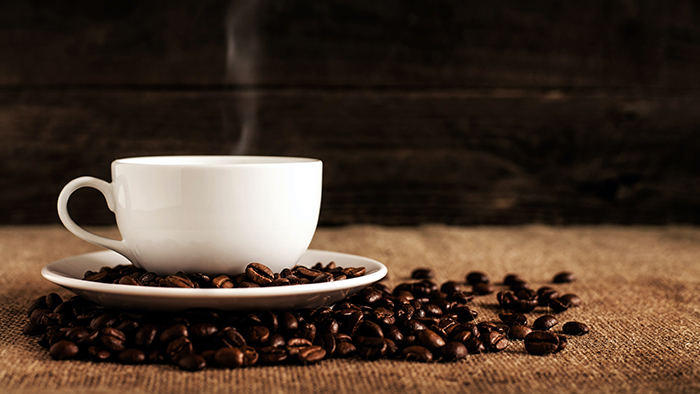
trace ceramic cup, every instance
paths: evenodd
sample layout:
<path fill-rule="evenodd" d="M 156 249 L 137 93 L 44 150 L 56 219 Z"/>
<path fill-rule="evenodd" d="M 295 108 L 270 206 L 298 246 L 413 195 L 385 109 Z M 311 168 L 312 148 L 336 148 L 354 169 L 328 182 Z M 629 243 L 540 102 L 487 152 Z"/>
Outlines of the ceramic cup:
<path fill-rule="evenodd" d="M 92 177 L 79 177 L 68 183 L 60 193 L 57 206 L 59 216 L 65 227 L 79 238 L 122 254 L 138 267 L 163 275 L 179 272 L 234 275 L 241 273 L 250 262 L 261 262 L 276 272 L 294 265 L 307 249 L 317 226 L 322 192 L 322 164 L 320 160 L 304 158 L 246 156 L 163 156 L 118 159 L 111 163 L 112 183 Z M 67 203 L 73 191 L 84 187 L 93 187 L 103 194 L 110 210 L 114 212 L 122 240 L 106 238 L 87 231 L 75 223 L 68 214 Z"/>

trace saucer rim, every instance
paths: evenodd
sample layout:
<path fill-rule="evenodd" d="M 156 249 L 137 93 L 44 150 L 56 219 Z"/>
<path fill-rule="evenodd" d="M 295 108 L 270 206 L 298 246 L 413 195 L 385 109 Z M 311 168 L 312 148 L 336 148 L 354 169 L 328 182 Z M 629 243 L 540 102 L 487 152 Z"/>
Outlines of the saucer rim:
<path fill-rule="evenodd" d="M 308 249 L 301 258 L 310 253 L 355 259 L 359 259 L 370 263 L 372 271 L 360 277 L 331 282 L 295 285 L 252 288 L 239 288 L 221 289 L 207 288 L 203 289 L 138 286 L 132 286 L 88 281 L 58 272 L 56 268 L 76 259 L 93 258 L 107 261 L 111 264 L 111 260 L 121 258 L 123 262 L 115 263 L 111 265 L 128 264 L 128 259 L 111 250 L 100 251 L 70 256 L 53 261 L 42 268 L 41 273 L 46 280 L 72 291 L 75 289 L 83 291 L 110 293 L 111 295 L 168 297 L 177 298 L 201 298 L 214 299 L 235 297 L 252 298 L 261 298 L 278 297 L 288 295 L 308 295 L 352 289 L 377 282 L 386 276 L 388 270 L 385 265 L 378 261 L 367 257 L 346 253 L 314 249 Z"/>

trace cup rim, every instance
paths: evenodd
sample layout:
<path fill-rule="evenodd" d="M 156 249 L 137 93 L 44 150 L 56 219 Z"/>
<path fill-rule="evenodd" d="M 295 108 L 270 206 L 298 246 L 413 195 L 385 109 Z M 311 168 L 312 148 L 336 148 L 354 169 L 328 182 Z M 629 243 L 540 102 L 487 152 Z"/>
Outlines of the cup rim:
<path fill-rule="evenodd" d="M 321 160 L 313 158 L 278 156 L 235 155 L 234 155 L 164 155 L 160 156 L 144 156 L 120 158 L 113 161 L 113 165 L 124 165 L 173 166 L 206 167 L 259 166 L 267 166 L 297 164 L 320 163 Z"/>

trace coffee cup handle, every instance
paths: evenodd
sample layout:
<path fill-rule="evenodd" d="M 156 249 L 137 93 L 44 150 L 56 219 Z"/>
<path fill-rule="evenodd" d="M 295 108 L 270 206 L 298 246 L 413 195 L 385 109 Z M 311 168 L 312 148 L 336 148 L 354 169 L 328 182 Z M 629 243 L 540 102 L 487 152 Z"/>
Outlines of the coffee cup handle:
<path fill-rule="evenodd" d="M 130 259 L 130 254 L 124 241 L 103 237 L 90 232 L 79 226 L 69 215 L 67 204 L 72 193 L 81 188 L 86 187 L 90 187 L 98 190 L 104 195 L 109 209 L 114 213 L 115 205 L 113 190 L 113 185 L 97 178 L 87 176 L 83 176 L 75 179 L 66 184 L 60 193 L 58 198 L 57 207 L 59 217 L 64 226 L 72 233 L 83 240 L 114 251 L 121 254 Z"/>

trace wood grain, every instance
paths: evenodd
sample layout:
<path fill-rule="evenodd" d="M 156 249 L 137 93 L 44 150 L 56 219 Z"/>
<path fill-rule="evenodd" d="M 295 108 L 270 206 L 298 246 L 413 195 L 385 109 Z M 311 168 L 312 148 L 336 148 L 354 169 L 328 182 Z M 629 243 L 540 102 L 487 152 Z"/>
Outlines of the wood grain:
<path fill-rule="evenodd" d="M 694 1 L 593 0 L 584 2 L 495 0 L 487 2 L 468 0 L 408 1 L 334 0 L 311 2 L 305 0 L 245 1 L 226 0 L 147 2 L 128 0 L 27 0 L 0 3 L 0 86 L 117 86 L 132 85 L 208 87 L 230 85 L 346 87 L 432 87 L 457 88 L 490 87 L 580 87 L 593 88 L 646 87 L 683 89 L 700 87 L 697 65 L 700 60 L 700 5 Z"/>
<path fill-rule="evenodd" d="M 393 225 L 435 222 L 458 224 L 502 223 L 700 223 L 700 167 L 699 98 L 692 95 L 668 95 L 625 91 L 609 94 L 532 90 L 497 90 L 431 91 L 333 92 L 312 90 L 218 91 L 181 92 L 72 89 L 67 91 L 27 90 L 0 93 L 0 191 L 0 223 L 43 223 L 56 221 L 55 200 L 62 186 L 74 177 L 87 174 L 109 179 L 109 163 L 117 157 L 164 154 L 230 154 L 236 152 L 317 157 L 324 161 L 324 191 L 321 225 L 367 222 Z M 100 224 L 114 221 L 98 193 L 78 193 L 70 208 L 80 224 Z M 256 110 L 255 133 L 246 146 L 241 146 L 241 125 L 247 121 L 237 113 L 239 104 Z"/>

